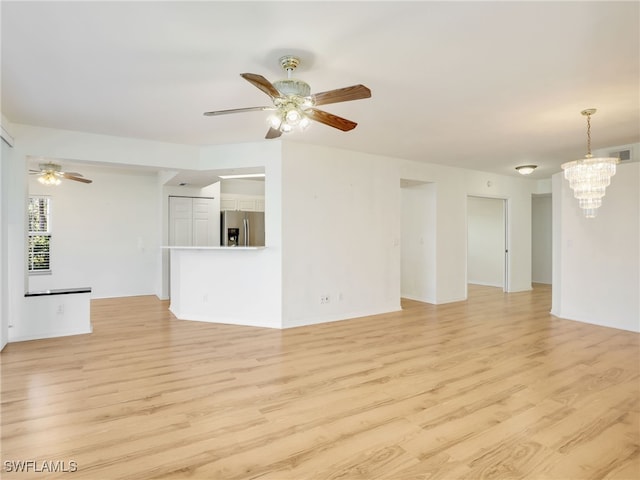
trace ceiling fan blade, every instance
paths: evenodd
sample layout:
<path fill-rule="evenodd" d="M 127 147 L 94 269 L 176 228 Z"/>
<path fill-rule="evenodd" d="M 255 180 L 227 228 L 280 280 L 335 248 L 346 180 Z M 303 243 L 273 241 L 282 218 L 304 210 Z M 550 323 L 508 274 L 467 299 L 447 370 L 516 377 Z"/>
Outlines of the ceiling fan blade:
<path fill-rule="evenodd" d="M 371 97 L 371 93 L 370 89 L 363 85 L 360 84 L 319 93 L 312 95 L 316 105 L 322 105 L 347 101 L 362 99 Z"/>
<path fill-rule="evenodd" d="M 324 111 L 313 108 L 305 109 L 305 115 L 310 119 L 324 124 L 338 129 L 344 131 L 348 131 L 354 129 L 357 125 L 357 123 L 349 120 L 329 113 Z"/>
<path fill-rule="evenodd" d="M 251 107 L 231 109 L 225 110 L 205 112 L 204 113 L 205 116 L 214 116 L 227 114 L 245 112 L 254 111 L 258 111 L 275 110 L 275 107 L 271 106 L 264 106 L 262 107 Z"/>
<path fill-rule="evenodd" d="M 69 173 L 64 173 L 60 175 L 65 179 L 77 181 L 84 183 L 92 183 L 92 180 L 91 180 L 84 178 L 78 177 Z"/>
<path fill-rule="evenodd" d="M 267 139 L 272 139 L 280 137 L 282 134 L 283 133 L 279 130 L 271 127 L 268 131 L 265 137 Z"/>
<path fill-rule="evenodd" d="M 64 176 L 65 175 L 69 175 L 79 177 L 83 177 L 83 175 L 77 172 L 58 172 L 59 174 Z"/>
<path fill-rule="evenodd" d="M 241 77 L 248 81 L 268 95 L 273 99 L 281 96 L 280 92 L 264 77 L 260 75 L 256 74 L 248 73 L 241 74 Z"/>

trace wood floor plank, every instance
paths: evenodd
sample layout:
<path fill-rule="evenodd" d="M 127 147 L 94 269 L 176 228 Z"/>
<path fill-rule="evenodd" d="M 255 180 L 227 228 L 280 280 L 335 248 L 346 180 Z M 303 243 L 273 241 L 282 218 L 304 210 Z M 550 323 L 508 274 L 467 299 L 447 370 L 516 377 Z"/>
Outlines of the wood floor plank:
<path fill-rule="evenodd" d="M 550 315 L 550 286 L 536 284 L 532 291 L 507 294 L 496 288 L 469 285 L 469 301 L 436 306 L 403 299 L 403 311 L 281 331 L 270 329 L 175 320 L 166 302 L 148 296 L 91 301 L 93 334 L 9 344 L 1 354 L 1 436 L 2 478 L 69 478 L 70 473 L 25 471 L 17 472 L 18 461 L 78 463 L 73 478 L 94 480 L 159 478 L 297 480 L 351 479 L 430 480 L 521 478 L 559 480 L 640 478 L 640 334 L 555 318 Z"/>

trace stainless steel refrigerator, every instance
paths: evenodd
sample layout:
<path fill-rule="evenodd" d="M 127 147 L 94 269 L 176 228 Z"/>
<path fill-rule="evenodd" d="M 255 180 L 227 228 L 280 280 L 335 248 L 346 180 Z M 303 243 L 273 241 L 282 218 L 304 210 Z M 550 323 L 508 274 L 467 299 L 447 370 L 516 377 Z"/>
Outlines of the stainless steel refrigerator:
<path fill-rule="evenodd" d="M 265 229 L 264 212 L 234 211 L 221 211 L 221 245 L 226 246 L 265 246 Z"/>

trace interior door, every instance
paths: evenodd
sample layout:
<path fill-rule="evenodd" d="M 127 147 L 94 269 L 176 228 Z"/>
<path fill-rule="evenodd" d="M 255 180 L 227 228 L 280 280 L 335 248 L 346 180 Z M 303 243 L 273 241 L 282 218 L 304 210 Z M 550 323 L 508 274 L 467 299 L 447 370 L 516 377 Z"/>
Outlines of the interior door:
<path fill-rule="evenodd" d="M 508 253 L 506 216 L 506 200 L 498 198 L 469 196 L 467 203 L 467 275 L 468 283 L 480 285 L 500 287 L 507 292 Z"/>
<path fill-rule="evenodd" d="M 193 206 L 192 210 L 193 228 L 193 246 L 214 246 L 219 245 L 219 235 L 215 228 L 215 223 L 214 200 L 210 198 L 192 198 Z"/>
<path fill-rule="evenodd" d="M 193 246 L 193 230 L 192 199 L 184 197 L 169 197 L 169 246 Z"/>

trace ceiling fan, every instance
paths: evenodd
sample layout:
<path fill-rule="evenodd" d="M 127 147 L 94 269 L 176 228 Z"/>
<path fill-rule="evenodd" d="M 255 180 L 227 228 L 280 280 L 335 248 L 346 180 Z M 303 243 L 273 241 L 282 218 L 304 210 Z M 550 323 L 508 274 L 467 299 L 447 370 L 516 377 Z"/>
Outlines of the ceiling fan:
<path fill-rule="evenodd" d="M 84 183 L 92 183 L 92 180 L 84 178 L 82 174 L 75 172 L 67 172 L 63 171 L 61 166 L 52 162 L 39 164 L 40 170 L 29 170 L 29 174 L 35 174 L 39 175 L 38 180 L 41 183 L 45 185 L 58 185 L 61 183 L 61 179 L 65 179 L 72 180 Z"/>
<path fill-rule="evenodd" d="M 289 132 L 297 128 L 303 129 L 307 127 L 311 120 L 345 131 L 354 129 L 357 123 L 316 108 L 316 106 L 368 98 L 372 97 L 370 89 L 360 84 L 314 94 L 310 94 L 310 87 L 306 82 L 292 78 L 292 73 L 301 61 L 298 57 L 288 55 L 280 58 L 280 65 L 287 73 L 287 78 L 272 83 L 259 74 L 245 73 L 239 75 L 265 93 L 271 98 L 274 105 L 205 112 L 204 116 L 214 116 L 233 113 L 253 111 L 274 111 L 270 119 L 270 127 L 265 137 L 269 139 L 278 138 L 284 133 Z"/>

